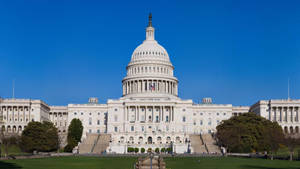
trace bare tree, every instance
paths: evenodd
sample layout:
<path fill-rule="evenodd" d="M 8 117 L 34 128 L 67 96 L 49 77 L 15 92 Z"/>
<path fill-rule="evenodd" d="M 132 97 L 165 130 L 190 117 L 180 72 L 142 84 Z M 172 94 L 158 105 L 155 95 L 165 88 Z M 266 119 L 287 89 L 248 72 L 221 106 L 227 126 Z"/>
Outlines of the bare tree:
<path fill-rule="evenodd" d="M 293 160 L 294 152 L 295 148 L 299 145 L 300 145 L 300 139 L 297 135 L 293 134 L 286 134 L 285 138 L 284 139 L 284 144 L 288 147 L 289 153 L 289 160 L 291 161 Z"/>

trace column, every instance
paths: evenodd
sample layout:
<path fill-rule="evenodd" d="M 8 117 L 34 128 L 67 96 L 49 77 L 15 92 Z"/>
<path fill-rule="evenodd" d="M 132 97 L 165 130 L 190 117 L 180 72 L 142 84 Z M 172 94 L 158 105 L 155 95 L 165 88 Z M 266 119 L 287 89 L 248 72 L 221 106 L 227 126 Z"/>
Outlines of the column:
<path fill-rule="evenodd" d="M 295 121 L 294 120 L 294 107 L 291 107 L 291 122 Z"/>
<path fill-rule="evenodd" d="M 126 106 L 127 114 L 126 112 L 127 116 L 126 114 L 127 118 L 126 116 L 128 122 L 129 120 L 129 108 L 130 107 Z"/>
<path fill-rule="evenodd" d="M 161 106 L 162 114 L 162 121 L 164 121 L 164 115 L 163 106 Z"/>
<path fill-rule="evenodd" d="M 130 90 L 129 81 L 127 83 L 127 94 L 129 94 Z"/>
<path fill-rule="evenodd" d="M 280 114 L 279 121 L 282 122 L 283 109 L 284 108 L 280 107 Z"/>
<path fill-rule="evenodd" d="M 159 106 L 159 122 L 161 122 L 161 106 Z"/>
<path fill-rule="evenodd" d="M 274 116 L 273 121 L 276 121 L 277 120 L 276 115 L 277 117 L 277 111 L 276 113 L 277 107 L 274 107 Z"/>
<path fill-rule="evenodd" d="M 147 121 L 147 115 L 146 110 L 147 112 L 147 106 L 143 107 L 145 108 L 145 112 L 144 115 L 145 113 L 144 120 L 146 123 Z"/>
<path fill-rule="evenodd" d="M 136 106 L 137 110 L 137 122 L 139 122 L 139 111 L 140 107 L 138 106 Z"/>
<path fill-rule="evenodd" d="M 172 107 L 172 121 L 174 121 L 174 107 Z"/>
<path fill-rule="evenodd" d="M 171 107 L 169 107 L 168 111 L 169 109 L 169 117 L 168 121 L 169 123 L 172 119 L 171 118 Z"/>
<path fill-rule="evenodd" d="M 146 91 L 145 90 L 145 82 L 146 81 L 142 80 L 142 92 Z"/>
<path fill-rule="evenodd" d="M 288 107 L 285 107 L 284 110 L 285 119 L 283 120 L 286 122 L 288 122 Z"/>
<path fill-rule="evenodd" d="M 154 122 L 154 106 L 152 106 L 152 116 L 151 121 Z"/>
<path fill-rule="evenodd" d="M 167 92 L 167 81 L 164 81 L 164 84 L 165 88 L 164 89 L 166 94 Z"/>
<path fill-rule="evenodd" d="M 299 122 L 299 107 L 296 107 L 296 122 Z"/>

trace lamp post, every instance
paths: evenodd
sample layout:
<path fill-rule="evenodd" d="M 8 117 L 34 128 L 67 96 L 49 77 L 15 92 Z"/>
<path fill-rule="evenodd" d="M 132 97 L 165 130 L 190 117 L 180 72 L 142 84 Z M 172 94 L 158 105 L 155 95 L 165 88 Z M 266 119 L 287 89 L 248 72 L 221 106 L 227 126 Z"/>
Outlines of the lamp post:
<path fill-rule="evenodd" d="M 154 155 L 151 151 L 150 153 L 150 169 L 152 169 L 152 160 Z"/>

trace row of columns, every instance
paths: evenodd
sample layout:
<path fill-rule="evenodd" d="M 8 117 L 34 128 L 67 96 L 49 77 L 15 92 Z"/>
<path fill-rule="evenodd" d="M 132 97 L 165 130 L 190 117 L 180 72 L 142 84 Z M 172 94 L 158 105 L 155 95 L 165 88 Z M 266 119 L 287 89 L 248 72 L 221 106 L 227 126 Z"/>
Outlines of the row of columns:
<path fill-rule="evenodd" d="M 134 80 L 130 81 L 125 81 L 123 84 L 123 95 L 139 93 L 147 93 L 145 92 L 152 93 L 166 93 L 176 95 L 178 95 L 178 86 L 177 82 L 164 80 Z"/>
<path fill-rule="evenodd" d="M 68 114 L 67 112 L 50 112 L 49 115 L 50 115 L 50 119 L 56 126 L 57 127 L 66 127 L 67 122 L 67 118 Z"/>
<path fill-rule="evenodd" d="M 17 121 L 21 121 L 22 118 L 22 122 L 25 121 L 25 122 L 30 121 L 32 115 L 31 114 L 31 107 L 29 106 L 1 106 L 0 108 L 0 112 L 3 117 L 4 121 L 5 120 L 8 122 L 12 121 L 13 122 Z M 4 118 L 5 116 L 5 119 Z"/>
<path fill-rule="evenodd" d="M 130 76 L 138 74 L 142 74 L 149 73 L 154 74 L 152 73 L 161 74 L 173 75 L 172 70 L 173 69 L 169 69 L 166 67 L 153 67 L 149 66 L 151 67 L 132 67 L 127 70 L 127 76 Z"/>
<path fill-rule="evenodd" d="M 131 122 L 160 122 L 164 121 L 165 122 L 169 122 L 174 121 L 174 107 L 172 106 L 126 106 L 125 111 L 126 121 Z M 144 111 L 141 110 L 144 109 Z M 155 110 L 158 109 L 158 111 Z M 133 112 L 132 110 L 133 108 Z M 150 112 L 149 110 L 150 108 Z M 157 118 L 158 116 L 158 120 Z"/>
<path fill-rule="evenodd" d="M 273 121 L 284 122 L 299 122 L 299 114 L 300 108 L 298 107 L 271 107 L 270 111 L 269 112 L 269 120 Z"/>

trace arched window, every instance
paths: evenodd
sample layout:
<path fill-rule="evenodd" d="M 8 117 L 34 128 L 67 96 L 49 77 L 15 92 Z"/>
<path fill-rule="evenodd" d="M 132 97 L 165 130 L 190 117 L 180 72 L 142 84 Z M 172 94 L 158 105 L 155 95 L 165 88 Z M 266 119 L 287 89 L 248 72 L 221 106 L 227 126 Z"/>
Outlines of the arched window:
<path fill-rule="evenodd" d="M 157 142 L 161 142 L 162 138 L 160 136 L 158 137 L 157 138 Z"/>
<path fill-rule="evenodd" d="M 169 122 L 169 116 L 166 116 L 166 122 Z"/>
<path fill-rule="evenodd" d="M 293 128 L 291 125 L 290 129 L 290 133 L 294 133 Z"/>
<path fill-rule="evenodd" d="M 182 121 L 185 122 L 186 122 L 186 118 L 187 117 L 183 116 Z"/>
<path fill-rule="evenodd" d="M 170 143 L 171 141 L 171 137 L 169 135 L 166 140 L 166 143 Z"/>
<path fill-rule="evenodd" d="M 159 116 L 156 116 L 156 122 L 159 122 Z"/>

